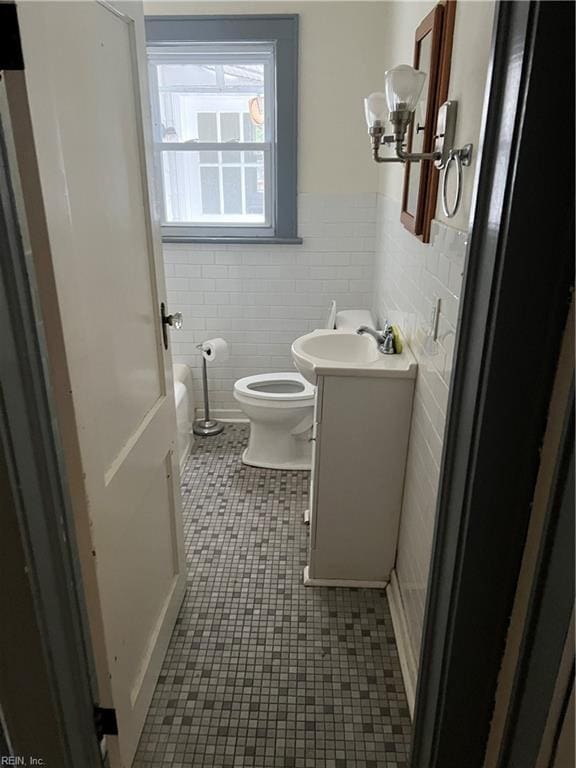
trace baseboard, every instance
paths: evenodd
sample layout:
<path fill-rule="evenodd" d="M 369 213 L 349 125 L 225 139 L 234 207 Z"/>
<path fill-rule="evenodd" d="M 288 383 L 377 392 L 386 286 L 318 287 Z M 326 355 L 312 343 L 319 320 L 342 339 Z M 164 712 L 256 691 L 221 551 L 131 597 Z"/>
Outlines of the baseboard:
<path fill-rule="evenodd" d="M 407 700 L 411 717 L 413 718 L 417 677 L 417 663 L 411 645 L 408 633 L 406 617 L 404 610 L 397 576 L 394 569 L 391 574 L 390 582 L 386 592 L 391 614 L 394 632 L 398 650 L 400 663 Z"/>
<path fill-rule="evenodd" d="M 309 566 L 306 566 L 304 570 L 303 582 L 305 586 L 337 587 L 354 588 L 365 588 L 384 589 L 388 586 L 388 581 L 366 581 L 358 580 L 336 579 L 318 579 L 310 578 L 309 573 Z"/>
<path fill-rule="evenodd" d="M 249 421 L 240 409 L 216 409 L 210 408 L 210 418 L 213 419 L 229 423 L 248 423 Z M 195 408 L 195 419 L 204 419 L 204 408 Z"/>

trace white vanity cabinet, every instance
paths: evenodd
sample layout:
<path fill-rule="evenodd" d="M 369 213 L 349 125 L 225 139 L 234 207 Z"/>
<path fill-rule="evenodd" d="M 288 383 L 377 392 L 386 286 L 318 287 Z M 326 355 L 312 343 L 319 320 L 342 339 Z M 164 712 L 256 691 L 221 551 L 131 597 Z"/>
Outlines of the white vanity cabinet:
<path fill-rule="evenodd" d="M 395 355 L 390 372 L 379 370 L 377 375 L 357 375 L 337 370 L 317 374 L 317 389 L 313 437 L 314 443 L 309 512 L 310 530 L 309 557 L 304 576 L 306 585 L 384 587 L 394 566 L 402 498 L 417 363 L 407 349 L 400 357 Z"/>

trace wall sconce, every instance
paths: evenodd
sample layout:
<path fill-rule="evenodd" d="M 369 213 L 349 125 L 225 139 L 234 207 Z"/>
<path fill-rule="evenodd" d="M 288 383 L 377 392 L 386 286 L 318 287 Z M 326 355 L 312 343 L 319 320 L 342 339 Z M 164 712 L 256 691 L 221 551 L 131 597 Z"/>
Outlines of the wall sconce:
<path fill-rule="evenodd" d="M 385 72 L 385 93 L 375 92 L 365 99 L 365 113 L 372 144 L 373 159 L 378 163 L 433 161 L 436 168 L 444 171 L 442 190 L 442 202 L 445 215 L 450 218 L 455 215 L 460 203 L 462 183 L 462 167 L 470 165 L 472 154 L 472 144 L 467 144 L 461 149 L 454 149 L 454 140 L 457 112 L 457 101 L 448 101 L 441 105 L 438 111 L 433 151 L 426 153 L 413 153 L 405 150 L 405 136 L 419 101 L 427 74 L 407 65 L 401 65 Z M 452 162 L 456 164 L 457 180 L 455 196 L 451 205 L 447 199 L 447 171 Z M 395 156 L 385 157 L 380 156 L 380 145 L 394 145 Z M 394 133 L 386 135 L 385 126 L 388 119 Z"/>

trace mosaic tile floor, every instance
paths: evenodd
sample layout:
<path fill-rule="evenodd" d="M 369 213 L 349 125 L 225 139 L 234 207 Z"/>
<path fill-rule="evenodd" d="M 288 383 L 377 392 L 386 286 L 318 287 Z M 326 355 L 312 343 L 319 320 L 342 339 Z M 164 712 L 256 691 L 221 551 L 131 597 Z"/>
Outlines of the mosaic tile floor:
<path fill-rule="evenodd" d="M 146 721 L 133 768 L 191 768 L 260 766 L 267 768 L 405 768 L 410 734 L 410 723 L 387 601 L 382 591 L 333 588 L 305 588 L 302 583 L 308 534 L 301 515 L 307 504 L 309 473 L 262 470 L 243 466 L 239 459 L 249 434 L 245 425 L 227 425 L 225 432 L 216 438 L 199 440 L 183 475 L 185 531 L 189 571 L 188 588 Z"/>

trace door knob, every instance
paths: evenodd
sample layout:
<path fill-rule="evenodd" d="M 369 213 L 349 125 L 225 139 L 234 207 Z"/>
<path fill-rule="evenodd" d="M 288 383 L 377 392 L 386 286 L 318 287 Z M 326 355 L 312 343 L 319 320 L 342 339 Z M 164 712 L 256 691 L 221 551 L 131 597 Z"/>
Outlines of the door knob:
<path fill-rule="evenodd" d="M 176 330 L 182 329 L 183 325 L 183 318 L 182 313 L 176 312 L 165 317 L 165 322 Z"/>
<path fill-rule="evenodd" d="M 161 306 L 161 311 L 162 331 L 164 348 L 168 350 L 168 342 L 167 325 L 175 329 L 173 330 L 180 330 L 183 326 L 183 317 L 181 313 L 177 312 L 172 314 L 166 315 L 165 310 L 165 305 L 162 301 Z"/>

